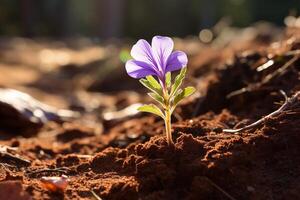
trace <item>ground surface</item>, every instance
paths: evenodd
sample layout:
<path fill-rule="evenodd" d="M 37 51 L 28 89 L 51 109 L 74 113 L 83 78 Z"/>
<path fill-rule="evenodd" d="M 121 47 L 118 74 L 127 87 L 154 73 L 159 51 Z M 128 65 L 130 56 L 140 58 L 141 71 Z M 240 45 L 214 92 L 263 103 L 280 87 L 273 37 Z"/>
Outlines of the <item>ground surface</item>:
<path fill-rule="evenodd" d="M 92 190 L 104 200 L 115 199 L 129 200 L 140 199 L 154 200 L 159 199 L 262 199 L 300 199 L 300 106 L 299 99 L 291 105 L 288 110 L 268 119 L 257 127 L 235 134 L 221 132 L 225 128 L 236 128 L 245 126 L 276 110 L 285 101 L 279 90 L 284 90 L 289 97 L 300 90 L 300 31 L 294 30 L 274 31 L 271 26 L 267 32 L 256 27 L 257 31 L 247 35 L 246 31 L 241 31 L 229 41 L 217 42 L 211 45 L 200 44 L 196 39 L 176 40 L 176 47 L 187 52 L 189 56 L 189 74 L 185 83 L 196 87 L 198 92 L 179 106 L 173 120 L 173 130 L 174 146 L 168 146 L 163 135 L 163 122 L 153 116 L 144 114 L 136 114 L 131 110 L 122 113 L 114 112 L 136 103 L 149 101 L 136 80 L 131 80 L 125 73 L 124 64 L 119 61 L 120 49 L 129 48 L 116 41 L 106 44 L 98 45 L 86 40 L 67 41 L 63 43 L 17 39 L 3 40 L 0 57 L 0 85 L 5 88 L 14 88 L 30 94 L 41 101 L 55 107 L 77 110 L 82 116 L 68 122 L 48 122 L 37 131 L 25 125 L 15 131 L 14 126 L 21 123 L 18 119 L 10 118 L 12 125 L 1 132 L 1 145 L 6 145 L 14 149 L 3 149 L 11 155 L 21 157 L 24 161 L 1 155 L 0 160 L 0 199 L 93 199 Z M 68 185 L 63 192 L 59 191 L 54 192 L 41 183 L 42 177 L 60 177 L 67 174 Z M 5 116 L 1 115 L 2 127 Z"/>

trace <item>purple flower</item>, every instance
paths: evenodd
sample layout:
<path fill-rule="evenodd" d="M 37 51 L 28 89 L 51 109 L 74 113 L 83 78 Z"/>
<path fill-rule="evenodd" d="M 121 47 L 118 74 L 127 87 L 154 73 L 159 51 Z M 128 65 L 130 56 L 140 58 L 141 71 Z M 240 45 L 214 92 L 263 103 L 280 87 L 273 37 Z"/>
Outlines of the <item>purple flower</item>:
<path fill-rule="evenodd" d="M 149 75 L 153 75 L 157 76 L 162 85 L 165 81 L 165 74 L 170 71 L 178 70 L 186 66 L 188 61 L 187 57 L 185 53 L 181 51 L 176 51 L 172 52 L 174 45 L 173 40 L 169 37 L 158 36 L 154 36 L 152 40 L 152 46 L 145 40 L 141 39 L 132 47 L 131 52 L 132 59 L 126 62 L 126 66 L 125 67 L 128 75 L 134 78 L 141 78 Z"/>

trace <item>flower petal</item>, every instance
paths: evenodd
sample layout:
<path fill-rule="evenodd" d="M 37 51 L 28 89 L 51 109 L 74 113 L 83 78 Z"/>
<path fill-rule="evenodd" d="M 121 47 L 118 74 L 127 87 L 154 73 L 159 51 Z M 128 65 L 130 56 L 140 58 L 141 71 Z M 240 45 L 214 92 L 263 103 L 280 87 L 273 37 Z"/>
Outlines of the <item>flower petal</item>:
<path fill-rule="evenodd" d="M 188 61 L 187 55 L 184 52 L 180 51 L 174 51 L 169 57 L 167 63 L 166 72 L 178 70 L 187 65 Z"/>
<path fill-rule="evenodd" d="M 173 50 L 174 45 L 173 41 L 170 37 L 158 36 L 154 36 L 152 40 L 152 52 L 156 62 L 157 63 L 160 70 L 164 73 L 166 73 L 165 72 L 167 61 Z"/>
<path fill-rule="evenodd" d="M 153 56 L 152 49 L 150 45 L 146 40 L 142 39 L 141 39 L 134 45 L 133 46 L 131 50 L 131 55 L 135 60 L 144 62 L 148 64 L 150 66 L 156 70 L 158 70 L 158 67 L 157 69 L 156 64 Z"/>
<path fill-rule="evenodd" d="M 134 59 L 127 61 L 125 67 L 128 74 L 130 76 L 134 78 L 141 78 L 150 75 L 156 75 L 156 73 L 154 69 L 147 63 L 141 61 L 133 60 Z"/>

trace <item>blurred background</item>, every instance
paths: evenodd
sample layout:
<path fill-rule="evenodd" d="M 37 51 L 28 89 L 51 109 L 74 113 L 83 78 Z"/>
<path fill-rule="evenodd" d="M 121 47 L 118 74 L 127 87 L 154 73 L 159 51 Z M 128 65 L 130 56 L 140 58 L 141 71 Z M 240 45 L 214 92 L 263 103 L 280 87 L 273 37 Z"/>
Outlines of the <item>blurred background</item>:
<path fill-rule="evenodd" d="M 275 42 L 290 35 L 300 34 L 300 0 L 136 0 L 0 0 L 0 133 L 1 127 L 12 126 L 7 128 L 15 130 L 16 122 L 21 114 L 23 121 L 18 129 L 24 132 L 32 127 L 31 123 L 42 122 L 53 119 L 55 109 L 50 109 L 31 99 L 15 90 L 28 94 L 41 102 L 59 109 L 67 109 L 79 112 L 82 115 L 78 121 L 83 124 L 101 129 L 101 123 L 104 128 L 113 127 L 115 122 L 121 119 L 125 120 L 128 115 L 135 115 L 137 111 L 135 106 L 142 102 L 152 102 L 147 96 L 145 90 L 138 81 L 128 76 L 125 69 L 125 62 L 131 58 L 130 49 L 137 39 L 144 38 L 150 41 L 154 35 L 163 35 L 172 37 L 175 44 L 174 48 L 185 52 L 188 56 L 188 74 L 185 83 L 197 87 L 197 93 L 189 101 L 197 102 L 197 97 L 204 96 L 211 80 L 215 79 L 214 71 L 224 68 L 228 64 L 233 63 L 237 57 L 245 58 L 247 62 L 251 63 L 250 59 L 259 59 L 258 66 L 267 61 L 267 67 L 271 66 L 267 56 L 259 52 L 262 48 L 274 48 L 278 51 L 287 48 Z M 10 113 L 11 107 L 19 111 L 14 115 Z M 1 110 L 1 105 L 10 106 L 8 110 Z M 178 116 L 184 116 L 183 111 L 179 109 Z M 291 39 L 286 44 L 297 43 Z"/>
<path fill-rule="evenodd" d="M 118 111 L 134 104 L 148 101 L 144 88 L 134 79 L 128 76 L 124 67 L 125 63 L 130 58 L 130 49 L 137 39 L 144 38 L 149 41 L 154 35 L 164 35 L 171 36 L 174 40 L 175 48 L 187 53 L 189 60 L 189 72 L 186 83 L 197 87 L 198 94 L 205 94 L 208 81 L 212 72 L 245 51 L 257 50 L 263 47 L 272 47 L 272 42 L 277 41 L 284 36 L 287 30 L 293 30 L 300 27 L 300 0 L 147 0 L 17 0 L 1 0 L 0 13 L 0 98 L 5 94 L 8 99 L 1 100 L 9 103 L 14 107 L 19 108 L 19 102 L 24 102 L 24 95 L 5 89 L 10 88 L 18 90 L 28 94 L 46 104 L 59 108 L 69 109 L 78 111 L 84 115 L 82 119 L 88 123 L 108 120 L 105 113 Z M 26 111 L 31 107 L 33 115 L 41 113 L 35 111 L 35 106 L 29 106 L 33 102 L 27 98 Z M 18 102 L 12 101 L 10 97 L 22 100 Z M 136 112 L 135 107 L 132 112 Z"/>
<path fill-rule="evenodd" d="M 86 0 L 88 1 L 77 0 L 1 0 L 0 15 L 0 35 L 9 36 L 38 37 L 64 38 L 67 37 L 93 37 L 103 39 L 114 37 L 119 38 L 150 38 L 154 35 L 158 34 L 182 37 L 189 35 L 198 35 L 199 31 L 205 28 L 210 28 L 221 22 L 225 22 L 231 26 L 243 27 L 262 20 L 271 22 L 277 25 L 283 25 L 285 16 L 292 15 L 299 15 L 300 5 L 299 0 L 193 0 L 153 0 L 149 1 L 135 0 Z"/>

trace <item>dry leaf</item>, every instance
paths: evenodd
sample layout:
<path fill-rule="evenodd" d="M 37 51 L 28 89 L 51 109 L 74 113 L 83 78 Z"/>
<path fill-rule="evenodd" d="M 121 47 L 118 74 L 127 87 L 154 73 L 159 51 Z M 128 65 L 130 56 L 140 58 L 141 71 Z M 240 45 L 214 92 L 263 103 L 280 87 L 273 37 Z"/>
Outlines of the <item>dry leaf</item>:
<path fill-rule="evenodd" d="M 68 177 L 64 175 L 60 176 L 62 177 L 42 177 L 41 180 L 42 183 L 45 188 L 54 192 L 61 192 L 65 190 L 68 184 Z"/>

